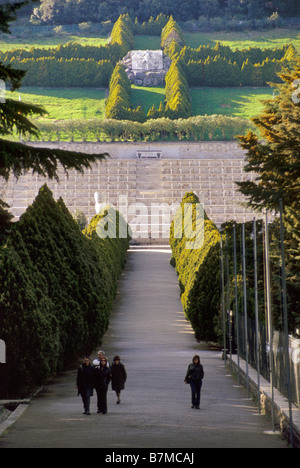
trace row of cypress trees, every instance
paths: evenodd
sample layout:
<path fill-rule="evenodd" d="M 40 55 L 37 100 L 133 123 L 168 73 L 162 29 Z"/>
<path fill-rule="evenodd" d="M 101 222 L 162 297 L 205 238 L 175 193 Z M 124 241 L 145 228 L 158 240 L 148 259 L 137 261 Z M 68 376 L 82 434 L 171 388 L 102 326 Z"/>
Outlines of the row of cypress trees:
<path fill-rule="evenodd" d="M 99 239 L 95 233 L 97 224 L 104 215 L 95 216 L 83 234 L 62 200 L 55 201 L 50 190 L 44 185 L 33 203 L 12 227 L 0 250 L 0 335 L 7 345 L 7 364 L 0 367 L 0 393 L 2 397 L 21 396 L 34 386 L 38 385 L 73 362 L 80 355 L 91 352 L 99 343 L 108 325 L 112 303 L 116 293 L 116 281 L 125 262 L 125 253 L 128 247 L 128 239 Z"/>
<path fill-rule="evenodd" d="M 203 223 L 197 224 L 196 217 L 197 206 L 202 206 L 198 197 L 194 192 L 187 192 L 183 199 L 181 205 L 172 222 L 170 232 L 170 244 L 172 251 L 171 264 L 175 267 L 178 277 L 184 313 L 194 329 L 196 339 L 204 341 L 216 341 L 215 320 L 219 313 L 220 303 L 220 234 L 214 223 L 203 213 Z M 192 229 L 183 229 L 183 224 L 188 225 L 187 218 L 191 219 Z M 198 242 L 191 248 L 187 248 L 187 243 L 194 240 Z"/>

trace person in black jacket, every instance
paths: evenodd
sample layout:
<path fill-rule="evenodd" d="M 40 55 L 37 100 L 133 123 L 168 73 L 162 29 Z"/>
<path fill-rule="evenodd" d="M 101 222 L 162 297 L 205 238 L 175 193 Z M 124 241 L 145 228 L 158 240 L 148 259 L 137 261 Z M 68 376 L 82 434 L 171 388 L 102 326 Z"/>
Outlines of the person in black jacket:
<path fill-rule="evenodd" d="M 102 356 L 100 361 L 98 365 L 94 366 L 94 371 L 95 387 L 97 394 L 98 400 L 97 398 L 98 413 L 107 414 L 107 394 L 108 388 L 111 378 L 111 372 L 110 367 L 107 366 L 107 360 L 105 356 Z"/>
<path fill-rule="evenodd" d="M 117 404 L 121 403 L 120 397 L 121 395 L 121 391 L 124 390 L 127 377 L 127 375 L 125 367 L 120 361 L 120 357 L 119 356 L 115 356 L 111 367 L 112 385 L 112 390 L 116 392 L 117 398 Z"/>
<path fill-rule="evenodd" d="M 200 401 L 201 395 L 202 381 L 204 377 L 204 372 L 203 367 L 201 364 L 199 355 L 195 355 L 192 364 L 189 365 L 184 382 L 187 384 L 190 384 L 191 388 L 192 400 L 192 408 L 200 409 Z"/>
<path fill-rule="evenodd" d="M 90 363 L 90 359 L 87 355 L 86 357 L 84 357 L 82 365 L 79 368 L 77 374 L 76 388 L 78 389 L 78 395 L 81 395 L 84 408 L 84 413 L 82 414 L 90 415 L 90 397 L 93 396 L 94 380 L 94 373 L 93 368 Z"/>

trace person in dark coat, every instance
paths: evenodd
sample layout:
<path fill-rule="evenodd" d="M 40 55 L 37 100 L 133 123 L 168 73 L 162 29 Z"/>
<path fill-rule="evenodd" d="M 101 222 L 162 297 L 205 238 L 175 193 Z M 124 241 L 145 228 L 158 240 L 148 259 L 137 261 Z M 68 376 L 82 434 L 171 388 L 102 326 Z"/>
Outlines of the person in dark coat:
<path fill-rule="evenodd" d="M 105 356 L 102 356 L 99 364 L 94 367 L 94 371 L 95 387 L 97 394 L 98 400 L 97 398 L 98 413 L 107 414 L 107 394 L 108 388 L 111 378 L 111 372 L 110 367 L 107 366 L 107 360 Z"/>
<path fill-rule="evenodd" d="M 93 396 L 94 380 L 94 373 L 93 368 L 90 363 L 90 359 L 87 355 L 86 357 L 84 357 L 82 365 L 79 368 L 77 374 L 76 387 L 78 390 L 78 395 L 81 395 L 84 408 L 84 415 L 90 415 L 90 397 Z"/>
<path fill-rule="evenodd" d="M 112 390 L 116 392 L 117 398 L 117 404 L 121 403 L 120 395 L 121 397 L 121 391 L 124 390 L 126 381 L 127 379 L 127 375 L 125 367 L 120 361 L 120 357 L 119 356 L 115 356 L 111 367 L 112 385 Z"/>
<path fill-rule="evenodd" d="M 184 382 L 187 384 L 190 384 L 191 388 L 192 404 L 192 408 L 200 409 L 200 401 L 201 395 L 202 381 L 204 377 L 204 372 L 203 367 L 201 364 L 199 355 L 195 355 L 192 364 L 189 365 Z"/>

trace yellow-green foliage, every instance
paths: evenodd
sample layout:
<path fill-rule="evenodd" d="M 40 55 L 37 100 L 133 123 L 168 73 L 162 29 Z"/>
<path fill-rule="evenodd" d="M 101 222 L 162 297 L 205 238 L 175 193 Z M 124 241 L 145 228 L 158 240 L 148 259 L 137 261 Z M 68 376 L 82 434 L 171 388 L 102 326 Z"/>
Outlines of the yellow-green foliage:
<path fill-rule="evenodd" d="M 129 80 L 124 69 L 121 64 L 117 64 L 113 72 L 110 82 L 109 92 L 109 96 L 106 102 L 106 117 L 110 119 L 119 119 L 119 120 L 127 118 L 127 109 L 131 108 L 131 85 Z"/>
<path fill-rule="evenodd" d="M 192 115 L 191 102 L 189 88 L 185 73 L 181 65 L 179 60 L 174 60 L 165 78 L 166 82 L 166 100 L 167 104 L 166 109 L 166 116 L 172 119 L 188 118 Z"/>
<path fill-rule="evenodd" d="M 133 24 L 128 14 L 123 14 L 125 15 L 121 15 L 114 25 L 111 35 L 111 44 L 118 44 L 122 46 L 124 55 L 125 55 L 134 47 Z"/>
<path fill-rule="evenodd" d="M 171 17 L 168 22 L 164 28 L 162 29 L 161 40 L 161 47 L 164 48 L 170 45 L 171 42 L 174 41 L 178 42 L 179 44 L 183 46 L 185 41 L 182 33 L 178 25 L 171 15 Z"/>
<path fill-rule="evenodd" d="M 192 325 L 197 339 L 206 341 L 215 340 L 216 336 L 214 329 L 214 318 L 218 314 L 220 305 L 220 234 L 213 222 L 204 215 L 204 241 L 202 247 L 195 249 L 187 249 L 188 238 L 185 234 L 180 238 L 176 238 L 175 228 L 179 226 L 178 217 L 183 216 L 184 210 L 184 205 L 187 203 L 195 205 L 200 203 L 199 198 L 192 192 L 186 194 L 182 201 L 181 206 L 176 215 L 172 223 L 170 233 L 170 243 L 172 250 L 172 258 L 171 263 L 176 269 L 178 276 L 181 293 L 181 297 L 184 313 Z M 193 231 L 196 225 L 193 221 Z"/>

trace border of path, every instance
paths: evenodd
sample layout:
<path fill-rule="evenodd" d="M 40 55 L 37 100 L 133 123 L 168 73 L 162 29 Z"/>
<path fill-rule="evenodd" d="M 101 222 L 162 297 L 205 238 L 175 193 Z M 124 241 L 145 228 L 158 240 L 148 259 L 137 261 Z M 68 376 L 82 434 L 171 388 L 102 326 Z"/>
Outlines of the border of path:
<path fill-rule="evenodd" d="M 14 404 L 18 405 L 14 411 L 0 424 L 0 439 L 4 434 L 25 412 L 29 406 L 32 400 L 42 391 L 44 387 L 40 387 L 28 398 L 20 400 L 0 400 L 0 406 L 9 405 L 14 405 Z"/>
<path fill-rule="evenodd" d="M 289 411 L 287 399 L 276 389 L 274 389 L 274 403 L 275 423 L 279 429 L 284 439 L 289 441 Z M 270 383 L 260 375 L 260 394 L 262 410 L 271 417 L 272 400 Z M 300 448 L 300 410 L 293 404 L 293 430 L 294 448 Z M 257 371 L 250 366 L 248 366 L 249 372 L 249 391 L 254 398 L 257 398 L 258 387 L 257 382 Z M 241 384 L 246 386 L 247 377 L 246 370 L 246 362 L 240 358 L 240 366 Z M 238 375 L 238 371 L 237 356 L 232 356 L 232 365 L 233 367 L 232 372 L 236 375 Z M 230 369 L 230 358 L 227 359 L 227 365 Z"/>
<path fill-rule="evenodd" d="M 27 409 L 30 403 L 30 400 L 23 400 L 20 402 L 15 402 L 7 401 L 5 404 L 12 403 L 18 403 L 18 405 L 16 409 L 11 413 L 5 421 L 0 424 L 0 437 L 20 418 L 24 413 Z M 0 404 L 4 404 L 2 401 L 0 401 Z"/>

